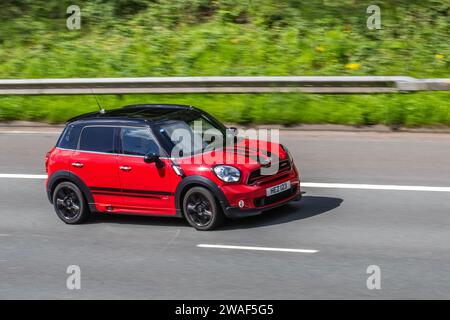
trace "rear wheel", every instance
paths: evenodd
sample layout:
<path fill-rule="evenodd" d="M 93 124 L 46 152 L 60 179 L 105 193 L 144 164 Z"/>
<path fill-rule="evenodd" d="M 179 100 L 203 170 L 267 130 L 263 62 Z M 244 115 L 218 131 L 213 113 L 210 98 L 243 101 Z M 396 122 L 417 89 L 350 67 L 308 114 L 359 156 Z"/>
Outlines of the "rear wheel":
<path fill-rule="evenodd" d="M 53 202 L 56 213 L 61 220 L 68 224 L 79 224 L 83 222 L 88 218 L 89 214 L 89 210 L 86 202 L 80 189 L 74 183 L 68 182 L 63 182 L 57 185 L 53 193 Z"/>
<path fill-rule="evenodd" d="M 202 231 L 211 230 L 219 226 L 224 221 L 224 216 L 215 198 L 211 192 L 205 188 L 201 187 L 192 187 L 185 195 L 183 201 L 183 210 L 185 217 L 191 226 Z"/>

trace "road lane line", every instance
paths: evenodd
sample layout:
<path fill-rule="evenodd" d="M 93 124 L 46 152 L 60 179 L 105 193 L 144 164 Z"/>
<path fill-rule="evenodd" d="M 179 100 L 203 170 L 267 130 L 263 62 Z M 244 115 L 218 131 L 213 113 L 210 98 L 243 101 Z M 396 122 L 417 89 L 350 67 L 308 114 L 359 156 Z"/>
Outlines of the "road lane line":
<path fill-rule="evenodd" d="M 290 252 L 299 253 L 316 253 L 320 250 L 304 249 L 297 249 L 283 248 L 261 247 L 244 246 L 224 245 L 200 244 L 198 244 L 197 247 L 202 248 L 213 248 L 222 249 L 243 250 L 265 251 Z"/>
<path fill-rule="evenodd" d="M 395 185 L 387 185 L 365 184 L 354 184 L 332 183 L 321 183 L 305 182 L 300 184 L 302 187 L 317 188 L 326 188 L 349 189 L 376 190 L 383 190 L 406 191 L 416 191 L 439 192 L 450 192 L 450 187 L 419 186 Z"/>
<path fill-rule="evenodd" d="M 54 135 L 62 133 L 61 132 L 47 131 L 19 131 L 21 130 L 6 131 L 0 130 L 0 134 L 56 134 Z"/>
<path fill-rule="evenodd" d="M 305 182 L 301 182 L 301 187 L 312 188 L 324 188 L 347 189 L 376 190 L 410 191 L 438 192 L 450 192 L 450 187 L 423 186 L 399 185 L 389 185 L 367 184 L 356 184 L 334 183 L 325 183 Z M 19 179 L 46 179 L 48 175 L 28 174 L 0 174 L 0 178 Z"/>
<path fill-rule="evenodd" d="M 47 177 L 47 175 L 28 174 L 0 174 L 0 178 L 15 179 L 46 179 Z"/>

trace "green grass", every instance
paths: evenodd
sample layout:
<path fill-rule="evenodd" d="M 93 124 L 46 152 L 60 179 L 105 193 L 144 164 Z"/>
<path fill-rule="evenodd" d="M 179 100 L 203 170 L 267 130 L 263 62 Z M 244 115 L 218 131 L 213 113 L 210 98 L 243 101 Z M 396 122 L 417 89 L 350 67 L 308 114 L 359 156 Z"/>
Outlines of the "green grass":
<path fill-rule="evenodd" d="M 382 30 L 368 30 L 366 26 L 366 7 L 373 2 L 346 0 L 341 1 L 315 0 L 310 1 L 248 0 L 98 0 L 80 1 L 82 16 L 81 30 L 68 31 L 65 24 L 67 6 L 74 3 L 70 0 L 5 0 L 0 13 L 0 78 L 120 77 L 158 76 L 273 75 L 402 75 L 426 78 L 449 77 L 450 36 L 449 19 L 450 7 L 447 0 L 417 1 L 413 0 L 377 1 L 382 11 Z M 234 95 L 172 95 L 100 96 L 102 103 L 109 108 L 135 103 L 156 102 L 186 103 L 204 108 L 225 121 L 239 123 L 278 123 L 282 124 L 311 123 L 333 123 L 354 125 L 375 124 L 414 126 L 449 126 L 449 94 L 440 92 L 407 94 L 344 95 L 288 94 Z M 48 97 L 0 97 L 0 120 L 22 119 L 57 123 L 83 112 L 97 109 L 95 100 L 88 96 L 52 96 Z"/>
<path fill-rule="evenodd" d="M 250 94 L 168 95 L 134 95 L 112 96 L 98 96 L 99 103 L 107 109 L 116 108 L 129 104 L 140 103 L 177 103 L 197 106 L 213 114 L 223 121 L 242 124 L 277 124 L 290 125 L 300 123 L 312 124 L 317 123 L 324 123 L 354 125 L 363 125 L 384 124 L 392 126 L 402 125 L 407 127 L 428 126 L 450 126 L 450 96 L 448 92 L 423 93 L 397 94 L 356 95 L 283 94 L 262 94 L 254 95 Z M 94 98 L 90 96 L 55 96 L 51 97 L 10 97 L 0 98 L 0 120 L 11 120 L 18 119 L 59 123 L 79 114 L 97 110 L 97 106 Z"/>

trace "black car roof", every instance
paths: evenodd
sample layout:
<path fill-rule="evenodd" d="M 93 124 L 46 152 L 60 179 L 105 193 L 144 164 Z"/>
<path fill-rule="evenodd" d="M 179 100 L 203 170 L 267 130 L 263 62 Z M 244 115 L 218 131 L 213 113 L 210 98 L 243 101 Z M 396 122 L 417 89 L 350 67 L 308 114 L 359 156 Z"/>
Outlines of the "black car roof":
<path fill-rule="evenodd" d="M 93 120 L 97 121 L 102 120 L 114 120 L 138 122 L 164 118 L 163 116 L 183 110 L 190 110 L 200 112 L 200 110 L 194 107 L 186 105 L 168 104 L 138 104 L 136 105 L 128 105 L 121 108 L 101 111 L 88 113 L 75 117 L 67 121 L 67 123 L 83 120 Z"/>

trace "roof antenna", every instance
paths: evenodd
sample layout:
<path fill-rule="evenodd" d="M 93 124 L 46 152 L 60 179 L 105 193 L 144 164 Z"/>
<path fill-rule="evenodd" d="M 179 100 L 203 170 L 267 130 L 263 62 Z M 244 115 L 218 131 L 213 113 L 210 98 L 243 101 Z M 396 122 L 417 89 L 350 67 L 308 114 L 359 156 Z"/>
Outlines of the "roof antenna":
<path fill-rule="evenodd" d="M 93 95 L 95 99 L 99 109 L 100 114 L 105 114 L 105 112 L 106 112 L 104 108 L 102 108 L 92 88 L 90 88 Z"/>

